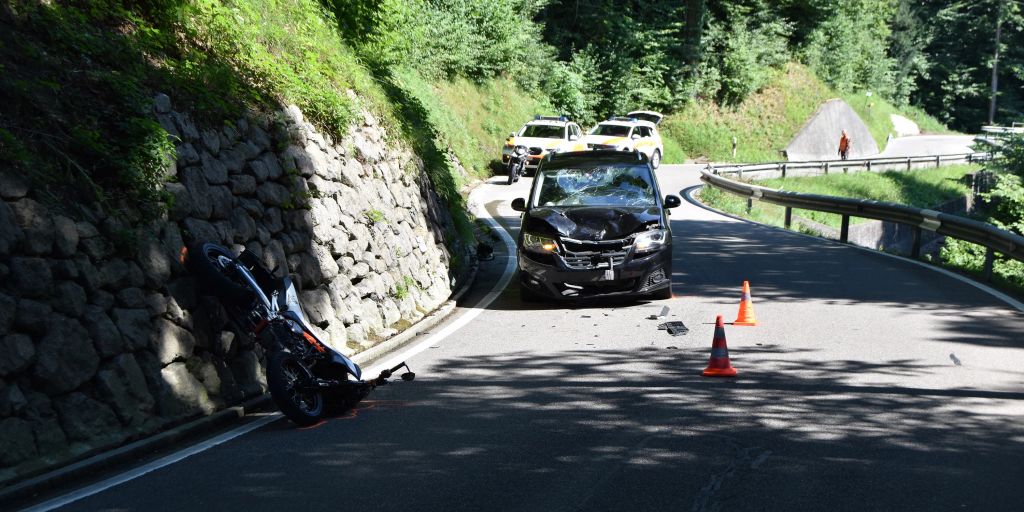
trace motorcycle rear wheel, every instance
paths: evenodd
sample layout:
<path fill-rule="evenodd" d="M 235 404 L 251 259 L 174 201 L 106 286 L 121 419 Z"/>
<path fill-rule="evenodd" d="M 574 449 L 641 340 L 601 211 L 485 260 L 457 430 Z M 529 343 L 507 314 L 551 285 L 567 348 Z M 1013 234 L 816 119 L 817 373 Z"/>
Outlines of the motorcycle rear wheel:
<path fill-rule="evenodd" d="M 282 413 L 291 421 L 300 426 L 308 426 L 318 423 L 324 415 L 326 407 L 323 391 L 305 391 L 297 389 L 304 378 L 309 379 L 312 375 L 295 356 L 288 352 L 280 351 L 275 351 L 268 356 L 266 373 L 268 386 L 273 400 Z"/>

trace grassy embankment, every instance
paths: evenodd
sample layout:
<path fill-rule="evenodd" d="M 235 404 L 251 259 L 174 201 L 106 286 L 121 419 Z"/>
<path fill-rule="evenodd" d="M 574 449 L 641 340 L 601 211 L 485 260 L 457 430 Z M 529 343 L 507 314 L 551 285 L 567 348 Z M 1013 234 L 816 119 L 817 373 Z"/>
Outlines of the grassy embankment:
<path fill-rule="evenodd" d="M 844 99 L 863 119 L 880 148 L 884 148 L 887 137 L 893 128 L 889 115 L 893 113 L 904 115 L 917 123 L 923 131 L 931 133 L 945 133 L 949 131 L 933 118 L 912 107 L 898 109 L 877 97 L 869 97 L 862 94 L 839 94 L 817 79 L 809 69 L 802 65 L 791 63 L 777 73 L 767 86 L 753 94 L 740 104 L 732 107 L 723 107 L 710 102 L 698 101 L 667 117 L 662 124 L 663 136 L 677 143 L 679 150 L 690 158 L 706 158 L 713 161 L 763 162 L 781 160 L 780 152 L 824 101 L 838 97 Z M 734 135 L 738 141 L 737 156 L 732 158 L 731 141 Z"/>
<path fill-rule="evenodd" d="M 907 172 L 893 171 L 879 173 L 831 174 L 827 176 L 803 177 L 763 180 L 755 183 L 761 186 L 795 192 L 874 200 L 920 207 L 932 207 L 967 194 L 971 190 L 960 179 L 967 173 L 977 170 L 980 166 L 966 165 L 958 165 L 932 169 L 925 169 Z M 708 205 L 723 211 L 748 218 L 766 224 L 784 226 L 784 207 L 755 201 L 750 212 L 746 212 L 747 199 L 714 188 L 705 186 L 700 192 L 700 199 Z M 839 215 L 807 210 L 794 210 L 794 214 L 838 229 L 842 220 Z M 870 220 L 853 217 L 851 225 Z"/>

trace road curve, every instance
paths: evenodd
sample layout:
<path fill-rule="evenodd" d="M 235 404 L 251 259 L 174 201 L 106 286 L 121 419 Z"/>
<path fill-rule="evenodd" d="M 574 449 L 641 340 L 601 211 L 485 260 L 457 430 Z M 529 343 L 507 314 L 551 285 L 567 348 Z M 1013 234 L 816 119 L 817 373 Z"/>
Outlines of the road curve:
<path fill-rule="evenodd" d="M 674 299 L 636 304 L 524 305 L 518 300 L 515 280 L 469 324 L 409 359 L 418 380 L 383 388 L 351 414 L 302 431 L 280 421 L 159 470 L 69 505 L 67 510 L 174 510 L 208 508 L 259 510 L 588 510 L 1019 510 L 1024 501 L 1024 315 L 977 288 L 918 265 L 834 243 L 728 218 L 686 203 L 671 214 L 675 249 Z M 727 327 L 730 356 L 740 375 L 734 380 L 708 380 L 699 375 L 707 360 L 715 315 L 735 316 L 741 281 L 750 280 L 759 327 Z M 496 177 L 472 196 L 514 234 L 519 218 L 508 206 L 509 199 L 525 195 L 529 179 L 509 187 Z M 697 166 L 665 166 L 658 172 L 663 191 L 679 191 L 698 182 Z M 665 305 L 692 330 L 684 337 L 671 337 L 645 317 Z M 480 288 L 461 301 L 465 311 L 497 281 L 506 255 L 499 246 L 495 260 L 484 265 Z"/>

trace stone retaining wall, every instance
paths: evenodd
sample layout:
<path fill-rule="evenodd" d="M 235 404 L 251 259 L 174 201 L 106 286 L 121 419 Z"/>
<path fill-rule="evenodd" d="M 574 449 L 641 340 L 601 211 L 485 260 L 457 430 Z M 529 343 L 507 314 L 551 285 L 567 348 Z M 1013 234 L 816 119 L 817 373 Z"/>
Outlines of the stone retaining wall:
<path fill-rule="evenodd" d="M 270 269 L 279 266 L 296 275 L 307 316 L 332 347 L 349 354 L 376 344 L 445 302 L 451 292 L 453 256 L 466 263 L 469 244 L 460 243 L 448 211 L 434 192 L 419 160 L 407 147 L 395 142 L 369 112 L 338 142 L 318 132 L 294 105 L 271 117 L 249 117 L 218 129 L 201 128 L 188 114 L 172 110 L 169 97 L 159 94 L 154 101 L 155 118 L 177 139 L 177 163 L 170 168 L 166 188 L 173 198 L 165 218 L 145 226 L 132 226 L 96 210 L 72 212 L 46 202 L 44 191 L 35 190 L 23 179 L 0 170 L 0 481 L 7 481 L 228 406 L 265 391 L 262 348 L 228 330 L 222 310 L 213 299 L 197 293 L 196 284 L 176 260 L 181 246 L 192 239 L 210 240 L 257 253 Z"/>

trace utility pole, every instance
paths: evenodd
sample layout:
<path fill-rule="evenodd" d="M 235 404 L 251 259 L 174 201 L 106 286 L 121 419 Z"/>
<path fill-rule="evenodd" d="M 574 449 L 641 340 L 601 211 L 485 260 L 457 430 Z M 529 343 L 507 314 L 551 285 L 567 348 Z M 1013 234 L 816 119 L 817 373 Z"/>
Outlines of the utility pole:
<path fill-rule="evenodd" d="M 1000 0 L 998 8 L 995 35 L 995 44 L 993 64 L 992 68 L 991 91 L 991 99 L 988 120 L 989 125 L 993 125 L 996 111 L 998 83 L 998 65 L 1000 49 L 1001 26 L 1003 15 L 1003 6 L 1006 0 Z"/>

